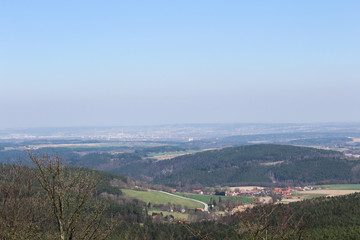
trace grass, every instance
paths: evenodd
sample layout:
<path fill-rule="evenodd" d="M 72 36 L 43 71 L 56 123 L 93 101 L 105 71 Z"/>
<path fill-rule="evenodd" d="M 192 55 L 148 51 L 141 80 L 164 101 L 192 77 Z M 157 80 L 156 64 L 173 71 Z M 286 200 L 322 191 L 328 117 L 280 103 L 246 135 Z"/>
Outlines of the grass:
<path fill-rule="evenodd" d="M 335 190 L 360 190 L 360 184 L 335 184 L 333 185 L 321 185 L 315 186 L 320 188 L 322 189 Z"/>
<path fill-rule="evenodd" d="M 178 220 L 182 219 L 184 220 L 188 220 L 189 214 L 183 213 L 172 212 L 160 211 L 152 210 L 154 211 L 148 211 L 148 213 L 151 217 L 152 213 L 160 213 L 162 212 L 164 217 L 168 215 L 170 215 L 174 216 L 174 218 Z"/>
<path fill-rule="evenodd" d="M 130 196 L 141 200 L 147 203 L 158 204 L 163 204 L 165 205 L 169 203 L 178 205 L 178 204 L 182 206 L 183 207 L 188 207 L 189 209 L 202 208 L 203 208 L 203 204 L 186 199 L 184 199 L 173 196 L 167 194 L 154 191 L 138 191 L 126 189 L 121 189 L 125 194 Z"/>
<path fill-rule="evenodd" d="M 190 198 L 193 199 L 199 200 L 206 203 L 209 203 L 210 199 L 215 199 L 216 202 L 218 202 L 220 196 L 221 200 L 230 199 L 234 201 L 240 201 L 245 204 L 252 203 L 254 200 L 252 198 L 240 196 L 228 196 L 210 195 L 204 195 L 192 194 L 176 193 L 176 195 L 177 195 Z"/>

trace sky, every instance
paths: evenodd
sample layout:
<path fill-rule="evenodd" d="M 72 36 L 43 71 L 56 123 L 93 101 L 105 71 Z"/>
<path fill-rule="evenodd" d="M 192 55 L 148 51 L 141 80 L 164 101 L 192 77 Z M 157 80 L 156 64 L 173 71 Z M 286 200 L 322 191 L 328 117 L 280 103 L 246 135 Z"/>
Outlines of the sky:
<path fill-rule="evenodd" d="M 360 1 L 305 0 L 285 1 L 269 0 L 247 1 L 214 1 L 210 0 L 184 1 L 93 1 L 89 0 L 67 1 L 34 0 L 30 1 L 0 0 L 0 128 L 35 127 L 100 126 L 148 125 L 192 123 L 279 123 L 360 122 Z"/>

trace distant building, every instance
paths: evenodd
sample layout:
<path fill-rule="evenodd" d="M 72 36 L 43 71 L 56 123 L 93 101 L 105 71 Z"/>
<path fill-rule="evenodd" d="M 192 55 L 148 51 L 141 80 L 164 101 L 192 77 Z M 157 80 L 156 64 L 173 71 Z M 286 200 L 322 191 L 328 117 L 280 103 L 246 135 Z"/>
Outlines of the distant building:
<path fill-rule="evenodd" d="M 198 194 L 203 195 L 203 191 L 201 190 L 193 190 L 193 192 Z"/>

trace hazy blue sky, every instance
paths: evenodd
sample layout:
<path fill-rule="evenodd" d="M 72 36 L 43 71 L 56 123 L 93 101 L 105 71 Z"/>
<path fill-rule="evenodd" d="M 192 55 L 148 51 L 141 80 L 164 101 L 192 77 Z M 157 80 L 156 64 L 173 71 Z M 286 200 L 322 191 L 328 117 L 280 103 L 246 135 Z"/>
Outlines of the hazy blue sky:
<path fill-rule="evenodd" d="M 79 1 L 32 1 L 0 0 L 0 127 L 125 125 L 183 123 L 288 122 L 360 122 L 360 1 L 303 0 L 293 1 L 239 1 L 193 1 Z"/>

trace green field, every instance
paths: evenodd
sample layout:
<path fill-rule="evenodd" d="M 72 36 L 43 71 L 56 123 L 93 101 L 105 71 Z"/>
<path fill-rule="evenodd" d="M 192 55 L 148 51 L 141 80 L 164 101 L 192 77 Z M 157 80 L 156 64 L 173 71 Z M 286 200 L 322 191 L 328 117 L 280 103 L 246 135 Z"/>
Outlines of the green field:
<path fill-rule="evenodd" d="M 181 220 L 179 219 L 188 220 L 189 214 L 183 213 L 172 212 L 158 211 L 154 210 L 152 211 L 148 211 L 148 214 L 151 216 L 153 212 L 157 213 L 161 213 L 162 212 L 164 217 L 168 215 L 173 215 L 175 219 L 179 220 Z"/>
<path fill-rule="evenodd" d="M 315 186 L 318 188 L 332 190 L 360 190 L 360 184 L 335 184 L 333 185 L 321 185 Z"/>
<path fill-rule="evenodd" d="M 190 200 L 180 198 L 163 193 L 158 192 L 154 191 L 138 191 L 126 189 L 121 189 L 125 194 L 130 196 L 141 200 L 147 203 L 158 204 L 167 204 L 169 203 L 174 204 L 178 204 L 184 207 L 185 206 L 191 209 L 199 208 L 203 208 L 203 204 Z"/>
<path fill-rule="evenodd" d="M 221 200 L 230 199 L 234 201 L 240 201 L 245 204 L 251 203 L 255 201 L 252 198 L 240 196 L 228 196 L 210 195 L 204 195 L 192 194 L 176 193 L 176 195 L 198 200 L 207 203 L 209 203 L 210 199 L 215 199 L 216 202 L 218 202 L 220 196 Z"/>

